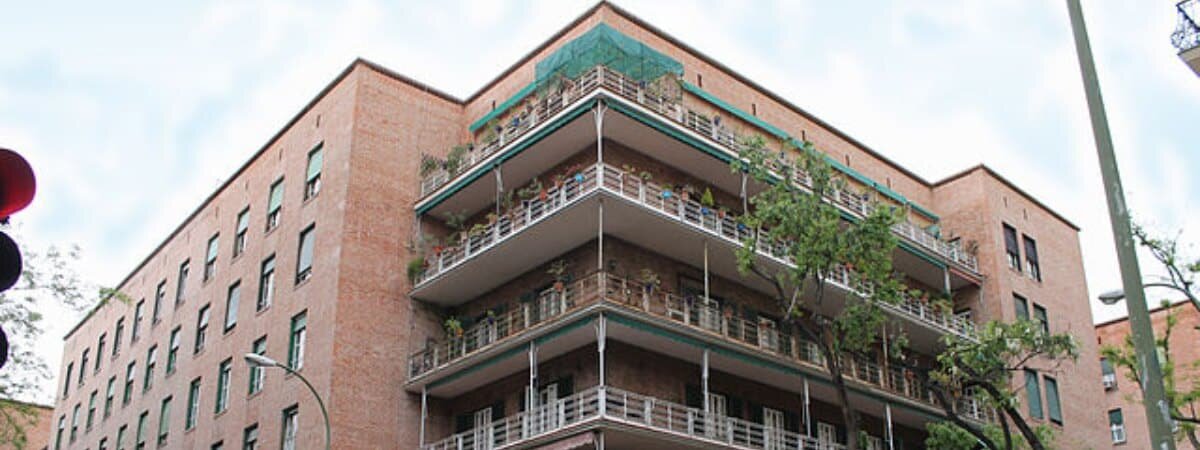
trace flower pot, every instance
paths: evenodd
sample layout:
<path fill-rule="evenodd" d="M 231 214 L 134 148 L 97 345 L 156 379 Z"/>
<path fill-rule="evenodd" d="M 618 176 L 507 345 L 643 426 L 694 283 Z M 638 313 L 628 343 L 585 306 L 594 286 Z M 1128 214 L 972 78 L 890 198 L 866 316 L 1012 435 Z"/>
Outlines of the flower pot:
<path fill-rule="evenodd" d="M 579 172 L 574 175 L 574 179 L 576 183 L 582 184 L 585 180 L 584 176 L 582 172 Z"/>
<path fill-rule="evenodd" d="M 565 284 L 561 281 L 556 281 L 553 286 L 553 288 L 557 291 L 561 292 L 565 290 Z"/>
<path fill-rule="evenodd" d="M 548 198 L 548 191 L 544 189 L 539 192 L 539 199 L 543 202 L 545 202 Z"/>

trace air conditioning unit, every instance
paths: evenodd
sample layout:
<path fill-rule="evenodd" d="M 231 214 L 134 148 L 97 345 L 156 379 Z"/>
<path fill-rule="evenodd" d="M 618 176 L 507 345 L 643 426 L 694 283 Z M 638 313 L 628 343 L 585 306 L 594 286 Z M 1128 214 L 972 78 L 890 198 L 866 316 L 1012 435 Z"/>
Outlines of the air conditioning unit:
<path fill-rule="evenodd" d="M 1105 374 L 1102 378 L 1103 385 L 1106 390 L 1111 390 L 1116 388 L 1117 382 L 1115 374 Z"/>

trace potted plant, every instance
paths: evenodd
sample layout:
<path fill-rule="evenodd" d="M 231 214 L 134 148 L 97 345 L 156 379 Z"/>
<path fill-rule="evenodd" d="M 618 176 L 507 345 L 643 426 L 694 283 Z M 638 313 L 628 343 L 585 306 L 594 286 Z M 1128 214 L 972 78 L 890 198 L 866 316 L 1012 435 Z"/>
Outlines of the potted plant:
<path fill-rule="evenodd" d="M 721 206 L 717 208 L 717 215 L 719 219 L 723 220 L 728 214 L 728 210 L 725 206 Z"/>
<path fill-rule="evenodd" d="M 560 259 L 552 262 L 546 272 L 553 277 L 554 283 L 554 289 L 558 292 L 563 292 L 565 289 L 566 273 L 568 268 L 568 264 L 566 260 Z"/>
<path fill-rule="evenodd" d="M 690 184 L 682 184 L 679 188 L 682 200 L 687 203 L 696 192 L 696 188 Z"/>
<path fill-rule="evenodd" d="M 442 167 L 442 161 L 430 154 L 422 153 L 419 169 L 420 176 L 424 178 L 430 175 Z"/>
<path fill-rule="evenodd" d="M 659 276 L 653 269 L 647 268 L 643 268 L 641 271 L 640 276 L 644 292 L 647 294 L 651 294 L 661 283 Z"/>
<path fill-rule="evenodd" d="M 577 184 L 582 184 L 585 180 L 585 178 L 582 165 L 576 164 L 573 168 L 571 172 L 570 172 L 573 179 Z"/>
<path fill-rule="evenodd" d="M 453 338 L 461 338 L 464 332 L 461 320 L 456 316 L 449 316 L 444 322 L 444 328 L 447 335 Z"/>
<path fill-rule="evenodd" d="M 446 171 L 452 175 L 456 175 L 465 169 L 468 147 L 465 145 L 455 145 L 447 155 L 444 165 Z"/>
<path fill-rule="evenodd" d="M 407 275 L 411 285 L 415 285 L 424 275 L 428 267 L 428 264 L 423 254 L 416 254 L 409 262 L 407 266 Z"/>
<path fill-rule="evenodd" d="M 478 237 L 486 233 L 488 226 L 483 223 L 477 223 L 470 228 L 468 232 L 469 236 L 472 238 Z"/>
<path fill-rule="evenodd" d="M 715 204 L 714 197 L 710 188 L 706 187 L 705 190 L 701 196 L 700 202 L 702 206 L 702 213 L 705 215 L 710 215 L 713 213 L 712 209 Z"/>
<path fill-rule="evenodd" d="M 670 199 L 674 194 L 672 185 L 667 184 L 662 187 L 661 196 L 664 199 Z"/>
<path fill-rule="evenodd" d="M 494 225 L 498 220 L 499 216 L 494 212 L 489 212 L 486 216 L 487 221 L 489 225 Z"/>
<path fill-rule="evenodd" d="M 542 189 L 542 185 L 539 179 L 535 176 L 528 185 L 518 190 L 517 194 L 524 200 L 529 200 L 535 198 Z"/>
<path fill-rule="evenodd" d="M 644 170 L 642 171 L 641 171 L 639 175 L 643 182 L 647 182 L 651 180 L 652 178 L 652 174 L 648 171 Z"/>

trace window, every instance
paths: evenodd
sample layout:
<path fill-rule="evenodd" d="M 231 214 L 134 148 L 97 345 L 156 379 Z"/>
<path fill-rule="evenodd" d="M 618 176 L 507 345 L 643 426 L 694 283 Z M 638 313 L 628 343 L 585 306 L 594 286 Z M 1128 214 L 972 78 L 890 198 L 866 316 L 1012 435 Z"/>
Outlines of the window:
<path fill-rule="evenodd" d="M 71 421 L 70 440 L 72 442 L 76 441 L 78 430 L 78 424 L 81 408 L 81 404 L 76 404 L 73 409 Z"/>
<path fill-rule="evenodd" d="M 233 257 L 236 258 L 241 255 L 245 251 L 249 217 L 249 207 L 245 207 L 237 216 L 237 223 L 232 252 Z"/>
<path fill-rule="evenodd" d="M 152 323 L 157 323 L 161 321 L 161 316 L 162 306 L 166 293 L 166 280 L 164 279 L 158 284 L 156 288 L 152 312 Z"/>
<path fill-rule="evenodd" d="M 1037 374 L 1034 370 L 1025 369 L 1025 387 L 1029 408 L 1029 413 L 1031 417 L 1038 419 L 1044 418 L 1042 406 L 1040 388 Z"/>
<path fill-rule="evenodd" d="M 281 450 L 296 450 L 296 435 L 298 428 L 298 405 L 293 405 L 282 412 L 282 425 Z"/>
<path fill-rule="evenodd" d="M 311 276 L 312 270 L 313 249 L 315 234 L 315 223 L 300 233 L 298 256 L 296 275 L 296 283 L 298 284 L 306 280 Z"/>
<path fill-rule="evenodd" d="M 220 413 L 226 410 L 228 405 L 228 390 L 231 372 L 232 359 L 227 359 L 220 363 L 218 376 L 217 393 L 214 409 L 215 413 Z"/>
<path fill-rule="evenodd" d="M 90 349 L 85 348 L 81 353 L 80 370 L 79 375 L 77 381 L 78 385 L 82 386 L 85 381 L 86 369 L 88 365 L 89 359 L 89 355 Z"/>
<path fill-rule="evenodd" d="M 98 338 L 95 364 L 93 370 L 94 373 L 98 373 L 101 368 L 101 362 L 106 349 L 106 342 L 107 334 L 103 332 Z"/>
<path fill-rule="evenodd" d="M 185 301 L 186 293 L 186 284 L 187 278 L 190 272 L 190 259 L 181 263 L 179 270 L 177 284 L 175 303 L 178 306 Z"/>
<path fill-rule="evenodd" d="M 271 185 L 268 202 L 267 211 L 266 231 L 270 232 L 278 226 L 280 221 L 280 212 L 282 204 L 284 186 L 282 177 Z"/>
<path fill-rule="evenodd" d="M 223 441 L 219 441 L 211 445 L 210 450 L 223 450 Z"/>
<path fill-rule="evenodd" d="M 135 307 L 135 312 L 134 319 L 131 330 L 131 341 L 135 342 L 139 339 L 140 333 L 140 326 L 144 316 L 144 306 L 145 300 L 143 299 L 138 301 Z"/>
<path fill-rule="evenodd" d="M 1044 307 L 1035 303 L 1033 306 L 1034 319 L 1040 326 L 1045 334 L 1049 335 L 1050 331 L 1048 318 L 1047 311 Z"/>
<path fill-rule="evenodd" d="M 106 390 L 104 409 L 104 417 L 107 418 L 111 413 L 113 403 L 115 396 L 115 385 L 116 379 L 115 375 L 109 378 Z"/>
<path fill-rule="evenodd" d="M 73 374 L 74 362 L 69 362 L 65 372 L 65 375 L 63 387 L 62 396 L 64 399 L 69 396 L 70 389 L 70 385 Z"/>
<path fill-rule="evenodd" d="M 139 415 L 135 441 L 135 450 L 144 450 L 146 446 L 146 439 L 145 435 L 148 418 L 148 411 L 144 411 Z"/>
<path fill-rule="evenodd" d="M 185 416 L 185 429 L 191 429 L 196 426 L 199 410 L 200 394 L 201 378 L 197 377 L 196 379 L 192 380 L 189 386 L 189 390 L 187 408 Z"/>
<path fill-rule="evenodd" d="M 181 327 L 177 325 L 171 332 L 170 336 L 168 354 L 167 359 L 166 372 L 168 375 L 173 374 L 177 366 L 178 351 L 181 344 Z"/>
<path fill-rule="evenodd" d="M 143 391 L 147 391 L 151 389 L 153 381 L 153 375 L 157 360 L 157 345 L 148 348 L 146 363 L 146 369 L 144 374 Z"/>
<path fill-rule="evenodd" d="M 1044 377 L 1044 381 L 1046 396 L 1047 415 L 1050 421 L 1061 425 L 1063 421 L 1058 389 L 1056 379 L 1049 377 Z"/>
<path fill-rule="evenodd" d="M 162 400 L 160 411 L 158 427 L 157 444 L 160 447 L 166 444 L 169 432 L 169 426 L 172 397 L 168 396 Z"/>
<path fill-rule="evenodd" d="M 62 440 L 65 429 L 65 422 L 66 418 L 65 415 L 59 418 L 57 427 L 56 431 L 55 444 L 55 449 L 58 450 L 62 448 Z"/>
<path fill-rule="evenodd" d="M 125 382 L 123 393 L 123 405 L 127 405 L 131 400 L 132 392 L 136 375 L 136 361 L 129 363 L 127 367 Z"/>
<path fill-rule="evenodd" d="M 116 358 L 119 354 L 123 336 L 124 326 L 124 317 L 118 319 L 114 333 L 114 338 L 112 352 L 112 357 Z"/>
<path fill-rule="evenodd" d="M 257 366 L 251 366 L 249 370 L 249 383 L 248 394 L 252 395 L 261 391 L 264 383 L 264 369 Z M 266 351 L 266 336 L 263 336 L 254 341 L 251 352 L 260 355 L 264 355 Z"/>
<path fill-rule="evenodd" d="M 1111 439 L 1114 444 L 1124 443 L 1126 439 L 1125 427 L 1123 421 L 1122 409 L 1113 409 L 1108 412 Z"/>
<path fill-rule="evenodd" d="M 99 442 L 98 445 L 98 449 L 101 450 L 106 450 L 108 449 L 107 444 L 107 439 L 106 437 L 102 437 Z"/>
<path fill-rule="evenodd" d="M 216 262 L 219 246 L 219 233 L 215 234 L 209 239 L 204 267 L 203 278 L 204 281 L 210 280 L 215 274 Z"/>
<path fill-rule="evenodd" d="M 306 311 L 298 314 L 291 319 L 291 331 L 289 343 L 288 365 L 293 370 L 300 370 L 303 366 L 306 331 Z"/>
<path fill-rule="evenodd" d="M 207 329 L 209 324 L 210 306 L 207 304 L 200 309 L 197 321 L 197 326 L 194 345 L 194 354 L 203 350 L 206 342 Z"/>
<path fill-rule="evenodd" d="M 118 430 L 116 442 L 115 444 L 116 450 L 125 450 L 125 438 L 127 431 L 127 425 L 121 425 Z"/>
<path fill-rule="evenodd" d="M 1023 297 L 1015 293 L 1013 294 L 1015 311 L 1017 320 L 1030 320 L 1028 301 Z"/>
<path fill-rule="evenodd" d="M 258 297 L 256 304 L 256 310 L 261 311 L 271 306 L 275 284 L 275 256 L 271 254 L 262 264 L 260 273 Z"/>
<path fill-rule="evenodd" d="M 98 391 L 94 391 L 89 395 L 88 409 L 86 419 L 86 429 L 90 430 L 94 423 L 95 414 L 96 410 L 96 401 L 98 397 Z"/>
<path fill-rule="evenodd" d="M 227 295 L 227 299 L 225 312 L 224 329 L 226 333 L 233 329 L 236 326 L 237 322 L 238 309 L 240 301 L 240 280 L 229 287 Z"/>
<path fill-rule="evenodd" d="M 1022 235 L 1026 257 L 1026 263 L 1028 267 L 1028 273 L 1030 277 L 1040 282 L 1042 279 L 1038 257 L 1036 242 L 1035 240 L 1026 235 Z"/>
<path fill-rule="evenodd" d="M 1105 391 L 1115 389 L 1117 386 L 1117 379 L 1113 365 L 1107 358 L 1100 358 L 1100 364 L 1102 372 L 1102 380 Z"/>
<path fill-rule="evenodd" d="M 258 450 L 258 429 L 257 424 L 254 424 L 244 429 L 242 450 Z"/>
<path fill-rule="evenodd" d="M 1008 264 L 1010 268 L 1020 271 L 1021 270 L 1021 266 L 1016 229 L 1007 224 L 1003 224 L 1003 231 L 1005 243 L 1005 248 Z"/>
<path fill-rule="evenodd" d="M 315 196 L 319 193 L 321 184 L 320 182 L 323 163 L 323 154 L 322 150 L 323 144 L 318 144 L 308 155 L 308 159 L 304 199 L 307 200 Z"/>

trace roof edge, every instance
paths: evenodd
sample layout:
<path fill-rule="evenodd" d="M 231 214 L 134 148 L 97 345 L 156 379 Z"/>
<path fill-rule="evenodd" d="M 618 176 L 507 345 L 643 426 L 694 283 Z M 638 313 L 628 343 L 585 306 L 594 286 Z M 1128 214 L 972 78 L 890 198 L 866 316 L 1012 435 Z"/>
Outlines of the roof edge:
<path fill-rule="evenodd" d="M 1050 207 L 996 171 L 985 164 L 981 163 L 969 167 L 935 182 L 931 187 L 938 188 L 955 181 L 977 171 L 982 171 L 1021 195 L 1025 197 L 1036 205 L 1067 225 L 1077 232 L 1081 231 L 1080 227 L 1067 218 Z"/>
<path fill-rule="evenodd" d="M 1162 305 L 1149 309 L 1148 311 L 1151 315 L 1165 310 L 1182 306 L 1191 302 L 1186 298 L 1184 299 L 1176 300 L 1167 305 Z M 1094 325 L 1094 329 L 1116 325 L 1129 320 L 1128 313 L 1125 316 L 1107 320 L 1108 321 L 1101 322 Z"/>

